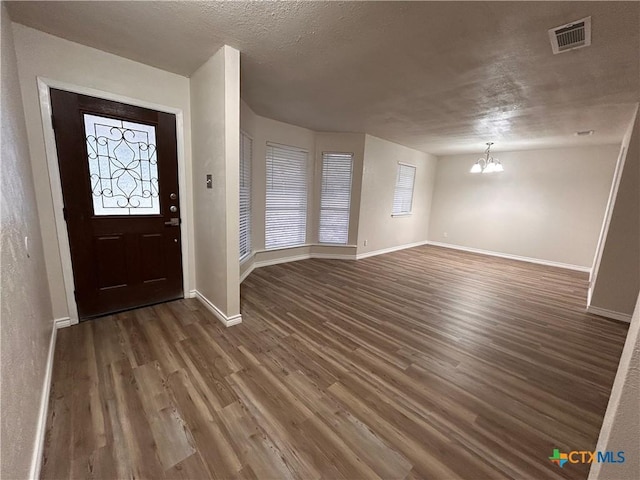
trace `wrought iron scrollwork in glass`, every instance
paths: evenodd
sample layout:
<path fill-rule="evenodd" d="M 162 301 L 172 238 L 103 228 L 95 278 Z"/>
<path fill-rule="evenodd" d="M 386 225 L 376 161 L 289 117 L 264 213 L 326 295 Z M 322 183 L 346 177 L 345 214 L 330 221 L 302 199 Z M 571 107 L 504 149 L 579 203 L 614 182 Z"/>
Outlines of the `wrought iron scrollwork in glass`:
<path fill-rule="evenodd" d="M 155 126 L 147 125 L 88 114 L 84 114 L 85 133 L 94 211 L 94 215 L 154 215 L 160 213 Z"/>

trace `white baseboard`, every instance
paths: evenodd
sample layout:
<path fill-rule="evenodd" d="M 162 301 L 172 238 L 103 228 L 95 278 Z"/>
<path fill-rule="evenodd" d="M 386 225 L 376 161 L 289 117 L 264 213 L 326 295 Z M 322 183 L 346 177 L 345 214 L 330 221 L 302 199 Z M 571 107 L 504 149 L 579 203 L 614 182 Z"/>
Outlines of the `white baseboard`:
<path fill-rule="evenodd" d="M 306 253 L 307 254 L 294 255 L 296 256 L 283 257 L 267 260 L 258 261 L 254 261 L 253 269 L 285 263 L 303 260 L 310 259 L 312 254 Z"/>
<path fill-rule="evenodd" d="M 591 268 L 587 267 L 540 259 L 496 252 L 480 249 L 432 241 L 425 242 L 430 245 L 447 248 L 475 253 L 492 256 L 508 259 L 526 262 L 561 268 L 590 273 Z"/>
<path fill-rule="evenodd" d="M 242 322 L 241 314 L 234 315 L 230 317 L 227 316 L 217 307 L 208 299 L 202 294 L 199 291 L 195 290 L 195 296 L 222 324 L 228 327 L 239 324 Z"/>
<path fill-rule="evenodd" d="M 240 276 L 239 282 L 242 283 L 250 274 L 254 270 L 255 266 L 255 252 L 253 252 L 244 258 L 240 263 L 241 270 L 245 265 L 250 265 Z"/>
<path fill-rule="evenodd" d="M 239 282 L 242 283 L 253 271 L 256 267 L 254 262 L 252 262 L 251 266 L 242 274 L 240 276 Z"/>
<path fill-rule="evenodd" d="M 321 253 L 309 253 L 288 257 L 284 257 L 275 259 L 259 261 L 254 262 L 252 269 L 279 264 L 309 259 L 324 259 L 347 260 L 355 260 L 357 255 L 351 254 L 343 254 Z"/>
<path fill-rule="evenodd" d="M 246 279 L 254 269 L 263 267 L 309 259 L 323 259 L 346 260 L 352 261 L 373 256 L 423 245 L 428 241 L 422 241 L 403 245 L 361 254 L 348 254 L 318 253 L 306 253 L 298 255 L 283 257 L 267 260 L 255 260 L 256 255 L 254 253 L 252 265 L 240 276 L 240 284 Z M 264 252 L 260 250 L 257 254 Z"/>
<path fill-rule="evenodd" d="M 587 312 L 596 315 L 628 323 L 632 322 L 631 321 L 632 315 L 613 311 L 606 309 L 590 305 L 586 309 Z"/>
<path fill-rule="evenodd" d="M 29 478 L 34 479 L 40 478 L 43 451 L 46 432 L 46 424 L 47 420 L 53 368 L 57 331 L 58 327 L 57 322 L 65 319 L 58 319 L 54 321 L 51 335 L 42 389 L 40 403 L 34 448 L 32 456 Z"/>
<path fill-rule="evenodd" d="M 350 261 L 356 260 L 356 254 L 341 254 L 321 253 L 311 253 L 309 258 L 318 259 L 323 259 L 346 260 L 352 260 Z"/>
<path fill-rule="evenodd" d="M 260 261 L 253 261 L 251 265 L 240 277 L 240 284 L 257 268 L 298 261 L 310 259 L 323 259 L 346 260 L 356 260 L 356 254 L 343 254 L 321 253 L 310 253 L 305 254 Z"/>
<path fill-rule="evenodd" d="M 79 323 L 78 320 L 73 321 L 68 317 L 63 317 L 54 320 L 54 326 L 57 330 L 58 329 L 69 327 L 78 323 Z"/>
<path fill-rule="evenodd" d="M 393 252 L 406 249 L 421 246 L 430 243 L 427 241 L 422 241 L 383 249 L 364 253 L 356 255 L 356 260 L 358 260 L 370 257 L 379 255 Z"/>

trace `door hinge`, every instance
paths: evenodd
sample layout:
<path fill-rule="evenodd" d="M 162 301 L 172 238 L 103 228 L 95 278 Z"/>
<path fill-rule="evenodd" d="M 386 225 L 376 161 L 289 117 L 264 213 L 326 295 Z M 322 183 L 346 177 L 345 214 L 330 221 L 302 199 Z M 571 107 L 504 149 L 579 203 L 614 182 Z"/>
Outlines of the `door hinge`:
<path fill-rule="evenodd" d="M 52 113 L 51 117 L 51 121 L 53 130 L 56 130 L 56 126 L 55 117 Z"/>
<path fill-rule="evenodd" d="M 63 219 L 66 221 L 68 221 L 68 217 L 67 210 L 64 206 L 63 209 Z"/>

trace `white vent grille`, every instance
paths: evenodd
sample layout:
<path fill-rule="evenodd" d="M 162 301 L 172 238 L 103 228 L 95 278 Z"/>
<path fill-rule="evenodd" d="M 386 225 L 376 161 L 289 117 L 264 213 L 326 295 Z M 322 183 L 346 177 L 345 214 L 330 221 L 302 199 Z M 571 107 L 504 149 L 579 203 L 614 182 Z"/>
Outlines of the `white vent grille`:
<path fill-rule="evenodd" d="M 585 47 L 591 45 L 591 16 L 586 18 L 564 25 L 551 29 L 548 31 L 551 42 L 552 48 L 554 54 L 562 53 L 567 51 Z"/>

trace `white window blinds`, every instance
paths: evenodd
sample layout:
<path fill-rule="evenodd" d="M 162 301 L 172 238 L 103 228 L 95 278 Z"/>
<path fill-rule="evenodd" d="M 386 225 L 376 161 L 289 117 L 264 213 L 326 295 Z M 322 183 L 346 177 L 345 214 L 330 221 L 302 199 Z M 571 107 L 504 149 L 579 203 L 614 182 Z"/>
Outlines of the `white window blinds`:
<path fill-rule="evenodd" d="M 332 153 L 324 152 L 322 159 L 322 183 L 320 213 L 319 238 L 320 243 L 339 244 L 346 245 L 348 241 L 349 219 L 353 161 L 353 156 L 349 153 Z"/>
<path fill-rule="evenodd" d="M 409 214 L 412 210 L 412 204 L 416 167 L 414 166 L 399 163 L 393 202 L 393 214 L 396 215 Z"/>
<path fill-rule="evenodd" d="M 267 144 L 266 165 L 266 191 L 265 234 L 265 249 L 271 249 L 303 245 L 306 241 L 307 204 L 308 188 L 308 152 L 296 148 L 279 145 Z"/>
<path fill-rule="evenodd" d="M 240 138 L 240 165 L 239 180 L 240 184 L 239 193 L 240 218 L 239 237 L 239 247 L 240 259 L 242 259 L 251 253 L 251 173 L 252 151 L 252 139 L 241 131 Z"/>

